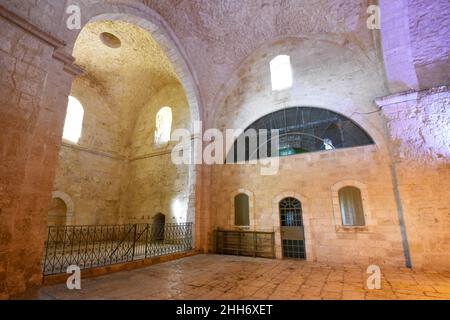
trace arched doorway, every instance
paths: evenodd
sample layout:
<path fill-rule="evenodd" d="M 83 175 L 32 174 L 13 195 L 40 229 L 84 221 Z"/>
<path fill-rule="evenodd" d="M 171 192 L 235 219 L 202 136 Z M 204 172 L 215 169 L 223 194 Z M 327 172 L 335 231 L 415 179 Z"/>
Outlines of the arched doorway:
<path fill-rule="evenodd" d="M 67 221 L 67 213 L 68 209 L 65 202 L 60 198 L 53 198 L 49 208 L 48 215 L 48 226 L 50 227 L 54 227 L 65 226 Z"/>
<path fill-rule="evenodd" d="M 159 213 L 153 217 L 152 225 L 153 235 L 153 240 L 156 241 L 164 241 L 165 231 L 165 215 L 161 213 Z"/>
<path fill-rule="evenodd" d="M 304 229 L 302 213 L 302 205 L 300 201 L 292 197 L 288 197 L 280 201 L 279 204 L 280 222 L 283 258 L 306 259 Z"/>

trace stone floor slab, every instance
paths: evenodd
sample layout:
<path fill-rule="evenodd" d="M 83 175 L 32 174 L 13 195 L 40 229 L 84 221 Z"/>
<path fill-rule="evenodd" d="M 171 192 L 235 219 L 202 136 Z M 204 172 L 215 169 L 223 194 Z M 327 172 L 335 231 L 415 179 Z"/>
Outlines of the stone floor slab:
<path fill-rule="evenodd" d="M 317 263 L 289 260 L 275 260 L 232 256 L 210 255 L 197 255 L 136 270 L 120 272 L 82 280 L 82 291 L 69 291 L 64 284 L 54 285 L 41 288 L 38 298 L 44 300 L 100 300 L 104 299 L 123 300 L 133 299 L 140 300 L 168 299 L 183 300 L 237 300 L 241 299 L 248 300 L 254 299 L 259 300 L 330 300 L 419 299 L 450 299 L 450 273 L 426 272 L 401 268 L 382 268 L 382 290 L 369 290 L 366 286 L 367 274 L 364 266 L 333 266 Z"/>

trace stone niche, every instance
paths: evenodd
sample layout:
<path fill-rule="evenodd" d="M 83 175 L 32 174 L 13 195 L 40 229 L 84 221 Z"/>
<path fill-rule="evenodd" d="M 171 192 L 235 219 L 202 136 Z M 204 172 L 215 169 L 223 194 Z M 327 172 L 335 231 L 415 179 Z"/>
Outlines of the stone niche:
<path fill-rule="evenodd" d="M 48 225 L 51 226 L 65 226 L 67 221 L 67 207 L 65 203 L 62 199 L 58 198 L 53 198 L 51 203 L 50 206 L 48 214 Z"/>

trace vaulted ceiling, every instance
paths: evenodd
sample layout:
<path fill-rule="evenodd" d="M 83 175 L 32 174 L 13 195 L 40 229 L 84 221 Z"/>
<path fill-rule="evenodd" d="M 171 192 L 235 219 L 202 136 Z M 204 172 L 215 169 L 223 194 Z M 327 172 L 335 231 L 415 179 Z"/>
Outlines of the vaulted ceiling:
<path fill-rule="evenodd" d="M 450 67 L 448 37 L 450 10 L 447 0 L 381 0 L 377 1 L 371 0 L 129 0 L 125 1 L 103 0 L 83 0 L 86 9 L 101 12 L 101 3 L 108 3 L 111 7 L 116 3 L 142 10 L 142 3 L 157 13 L 177 40 L 177 45 L 185 54 L 190 66 L 190 70 L 196 79 L 200 95 L 203 116 L 208 119 L 214 112 L 219 94 L 225 92 L 226 83 L 236 74 L 240 66 L 258 49 L 281 38 L 292 37 L 306 38 L 320 45 L 319 41 L 331 41 L 339 46 L 357 50 L 367 57 L 367 62 L 382 72 L 386 71 L 386 84 L 392 93 L 447 84 Z M 373 32 L 367 28 L 368 6 L 379 2 L 384 26 L 380 32 Z"/>
<path fill-rule="evenodd" d="M 372 45 L 369 31 L 366 27 L 367 13 L 367 1 L 355 0 L 341 0 L 337 1 L 321 0 L 210 0 L 142 0 L 163 17 L 173 30 L 186 51 L 196 73 L 204 99 L 207 108 L 216 107 L 211 105 L 214 101 L 214 97 L 238 67 L 240 63 L 259 47 L 266 43 L 285 36 L 298 36 L 302 37 L 319 36 L 324 34 L 339 35 L 353 39 L 364 49 L 368 50 Z"/>

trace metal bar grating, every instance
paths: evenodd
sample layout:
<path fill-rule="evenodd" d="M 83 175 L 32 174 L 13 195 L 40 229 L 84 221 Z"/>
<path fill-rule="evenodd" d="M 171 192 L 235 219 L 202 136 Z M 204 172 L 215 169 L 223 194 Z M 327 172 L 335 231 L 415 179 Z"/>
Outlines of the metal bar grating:
<path fill-rule="evenodd" d="M 268 232 L 235 231 L 227 231 L 215 230 L 215 236 L 216 252 L 220 254 L 236 255 L 267 258 L 275 258 L 274 241 L 274 233 Z"/>
<path fill-rule="evenodd" d="M 193 223 L 184 223 L 180 224 L 163 224 L 159 225 L 145 224 L 121 225 L 77 226 L 49 227 L 47 240 L 45 244 L 45 252 L 43 264 L 43 275 L 49 275 L 66 273 L 67 267 L 71 265 L 76 265 L 82 269 L 87 269 L 117 264 L 149 258 L 190 251 L 192 247 L 192 233 Z"/>

